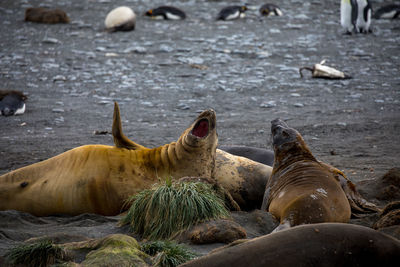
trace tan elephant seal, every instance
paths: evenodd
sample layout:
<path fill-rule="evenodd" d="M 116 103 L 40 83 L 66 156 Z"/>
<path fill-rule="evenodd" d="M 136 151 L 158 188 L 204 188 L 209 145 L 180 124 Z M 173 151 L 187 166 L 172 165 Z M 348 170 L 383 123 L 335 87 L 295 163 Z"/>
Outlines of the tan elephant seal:
<path fill-rule="evenodd" d="M 298 226 L 271 234 L 258 237 L 232 247 L 220 250 L 214 253 L 206 255 L 185 263 L 180 267 L 199 267 L 240 266 L 262 267 L 267 266 L 291 267 L 294 266 L 304 267 L 317 266 L 331 267 L 344 266 L 350 267 L 359 266 L 378 266 L 393 267 L 398 266 L 400 259 L 400 241 L 394 238 L 367 227 L 357 225 L 338 223 L 323 223 L 319 224 L 311 224 Z"/>
<path fill-rule="evenodd" d="M 271 177 L 268 182 L 266 192 L 262 206 L 262 209 L 267 210 L 279 220 L 280 224 L 274 231 L 302 224 L 329 222 L 348 222 L 351 215 L 351 209 L 349 203 L 345 194 L 341 187 L 340 182 L 335 178 L 335 174 L 326 164 L 322 164 L 316 160 L 300 134 L 280 119 L 276 119 L 271 122 L 271 128 L 275 158 Z"/>
<path fill-rule="evenodd" d="M 231 209 L 236 210 L 247 210 L 260 209 L 267 181 L 272 171 L 272 167 L 257 162 L 244 157 L 236 156 L 221 150 L 217 148 L 216 152 L 215 165 L 215 178 L 211 181 L 216 183 L 218 190 L 224 192 L 225 197 Z M 122 130 L 120 115 L 120 111 L 118 106 L 116 103 L 114 111 L 112 132 L 113 134 L 114 142 L 116 146 L 134 150 L 139 149 L 143 149 L 144 147 L 132 141 L 125 136 Z"/>
<path fill-rule="evenodd" d="M 61 213 L 74 215 L 84 213 L 96 213 L 104 215 L 115 215 L 120 213 L 126 199 L 136 193 L 149 187 L 160 179 L 170 176 L 176 179 L 186 176 L 214 177 L 215 152 L 218 140 L 216 130 L 216 116 L 214 110 L 206 110 L 200 114 L 194 122 L 183 133 L 177 141 L 152 149 L 141 147 L 135 150 L 103 145 L 87 145 L 76 148 L 44 161 L 21 168 L 0 176 L 0 210 L 13 209 L 27 212 L 40 216 Z"/>

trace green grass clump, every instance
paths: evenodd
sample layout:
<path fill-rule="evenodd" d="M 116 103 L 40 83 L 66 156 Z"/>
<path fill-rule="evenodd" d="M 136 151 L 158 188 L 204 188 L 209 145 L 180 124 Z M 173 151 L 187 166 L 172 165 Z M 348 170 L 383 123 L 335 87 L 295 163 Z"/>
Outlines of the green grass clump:
<path fill-rule="evenodd" d="M 154 261 L 154 266 L 165 267 L 174 267 L 184 263 L 193 259 L 196 257 L 196 254 L 185 248 L 185 247 L 169 241 L 154 241 L 141 245 L 141 250 L 145 253 L 151 256 L 155 256 Z"/>
<path fill-rule="evenodd" d="M 224 217 L 228 217 L 229 213 L 225 206 L 223 201 L 208 184 L 197 182 L 173 182 L 167 181 L 167 183 L 142 191 L 130 199 L 132 204 L 127 214 L 121 220 L 122 224 L 130 224 L 132 231 L 143 236 L 144 238 L 153 239 L 167 239 L 179 231 L 187 229 L 191 226 L 199 222 Z"/>
<path fill-rule="evenodd" d="M 51 265 L 57 263 L 61 262 L 65 256 L 65 254 L 62 249 L 58 246 L 53 244 L 51 240 L 46 240 L 35 243 L 29 244 L 23 244 L 15 247 L 10 250 L 5 256 L 7 263 L 11 265 L 19 265 L 37 267 L 43 267 Z"/>

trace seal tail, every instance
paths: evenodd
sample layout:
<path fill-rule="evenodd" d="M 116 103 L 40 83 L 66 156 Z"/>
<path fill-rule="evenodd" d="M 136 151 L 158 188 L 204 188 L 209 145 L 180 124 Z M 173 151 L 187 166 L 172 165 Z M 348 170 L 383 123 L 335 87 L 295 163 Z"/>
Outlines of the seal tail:
<path fill-rule="evenodd" d="M 144 149 L 145 147 L 138 144 L 132 141 L 124 135 L 123 131 L 122 130 L 122 125 L 120 115 L 120 111 L 119 106 L 117 102 L 114 102 L 114 112 L 113 116 L 112 133 L 115 146 L 119 148 L 125 148 L 131 150 L 135 150 Z"/>

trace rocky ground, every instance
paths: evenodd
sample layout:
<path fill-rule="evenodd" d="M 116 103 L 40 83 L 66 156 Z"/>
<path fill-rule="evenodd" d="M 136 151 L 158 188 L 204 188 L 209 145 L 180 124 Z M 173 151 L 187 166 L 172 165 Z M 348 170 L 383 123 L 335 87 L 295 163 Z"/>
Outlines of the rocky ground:
<path fill-rule="evenodd" d="M 80 145 L 89 144 L 112 144 L 111 130 L 113 101 L 118 101 L 121 109 L 124 131 L 132 140 L 151 148 L 176 140 L 201 109 L 212 108 L 216 111 L 220 144 L 235 144 L 270 148 L 270 120 L 280 117 L 302 134 L 316 157 L 342 170 L 355 182 L 378 179 L 391 168 L 399 166 L 400 133 L 400 20 L 372 20 L 372 34 L 344 35 L 339 22 L 339 1 L 306 1 L 298 0 L 278 1 L 285 16 L 260 18 L 256 10 L 250 10 L 244 20 L 228 22 L 214 21 L 221 7 L 240 2 L 214 1 L 173 1 L 174 5 L 186 11 L 189 18 L 183 21 L 155 21 L 142 16 L 146 10 L 166 3 L 162 1 L 108 1 L 54 1 L 5 0 L 0 2 L 0 81 L 2 89 L 21 90 L 29 96 L 25 115 L 0 118 L 0 174 L 43 160 Z M 131 6 L 138 15 L 135 31 L 110 34 L 104 31 L 104 18 L 111 9 L 121 5 Z M 68 24 L 48 25 L 23 22 L 25 8 L 33 6 L 57 7 L 66 11 L 72 21 Z M 308 75 L 301 80 L 298 71 L 299 67 L 313 65 L 326 58 L 328 65 L 341 70 L 354 78 L 346 80 L 327 80 L 313 79 Z M 376 8 L 390 1 L 372 1 Z M 257 7 L 265 2 L 257 0 L 250 3 Z"/>

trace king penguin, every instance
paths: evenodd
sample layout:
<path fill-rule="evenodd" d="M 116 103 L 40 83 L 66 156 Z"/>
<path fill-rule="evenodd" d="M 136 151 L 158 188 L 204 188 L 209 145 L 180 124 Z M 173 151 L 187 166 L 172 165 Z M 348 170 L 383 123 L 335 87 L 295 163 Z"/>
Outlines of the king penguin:
<path fill-rule="evenodd" d="M 229 6 L 222 9 L 220 11 L 218 14 L 216 19 L 219 20 L 232 20 L 242 18 L 245 16 L 245 11 L 248 9 L 247 6 L 243 5 L 244 6 L 240 6 L 236 5 L 238 6 Z"/>
<path fill-rule="evenodd" d="M 185 12 L 175 7 L 171 6 L 161 6 L 154 9 L 151 9 L 146 12 L 145 15 L 155 19 L 175 20 L 182 20 L 186 18 L 186 16 Z"/>
<path fill-rule="evenodd" d="M 341 23 L 342 27 L 346 30 L 348 34 L 361 32 L 366 33 L 370 31 L 371 16 L 372 10 L 371 6 L 368 0 L 341 0 L 340 10 L 341 18 Z"/>
<path fill-rule="evenodd" d="M 372 8 L 370 2 L 367 0 L 357 0 L 358 10 L 357 20 L 356 25 L 358 32 L 365 33 L 369 33 L 370 31 L 371 18 L 372 12 Z"/>

